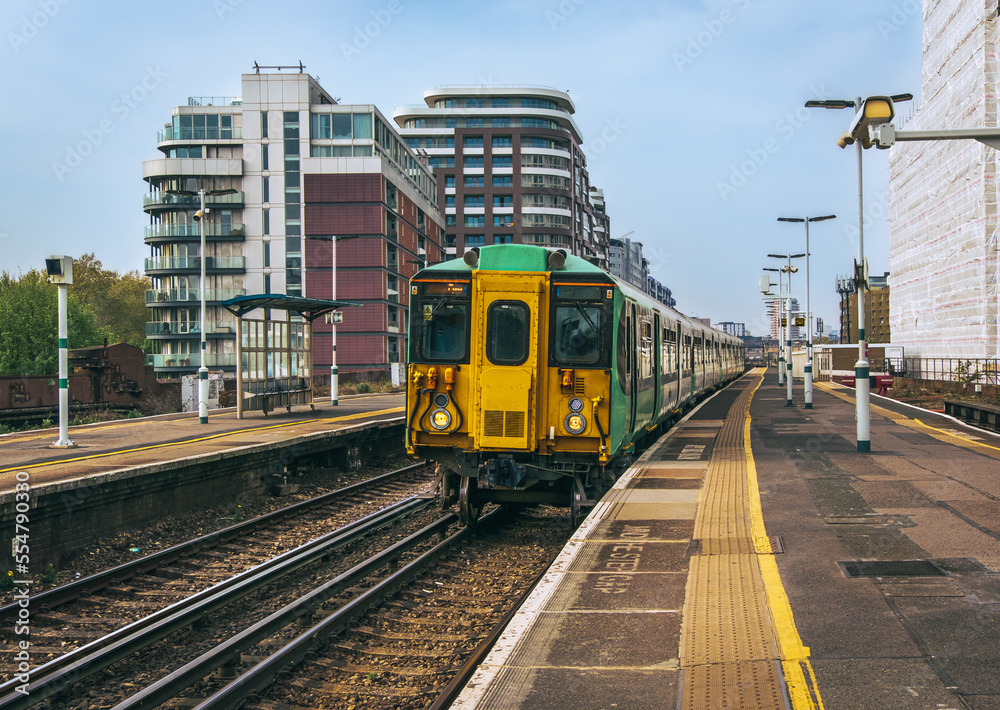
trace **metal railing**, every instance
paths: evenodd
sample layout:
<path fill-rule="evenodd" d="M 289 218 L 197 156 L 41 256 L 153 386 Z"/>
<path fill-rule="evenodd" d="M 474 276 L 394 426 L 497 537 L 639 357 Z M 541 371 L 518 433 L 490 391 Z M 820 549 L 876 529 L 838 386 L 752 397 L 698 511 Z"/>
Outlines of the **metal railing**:
<path fill-rule="evenodd" d="M 144 265 L 146 273 L 153 270 L 171 270 L 200 269 L 200 258 L 195 256 L 160 257 L 146 258 Z M 205 264 L 206 270 L 217 270 L 230 269 L 243 270 L 245 266 L 245 257 L 239 256 L 226 256 L 222 257 L 207 257 Z"/>
<path fill-rule="evenodd" d="M 179 237 L 200 238 L 198 223 L 191 224 L 166 224 L 150 225 L 145 228 L 145 238 L 168 238 Z M 243 236 L 243 225 L 239 223 L 227 223 L 219 224 L 209 223 L 205 225 L 205 237 L 224 237 Z"/>
<path fill-rule="evenodd" d="M 199 355 L 195 353 L 181 353 L 179 354 L 151 354 L 146 356 L 145 364 L 160 368 L 165 367 L 184 367 L 197 368 L 201 366 Z M 236 353 L 207 353 L 205 365 L 209 368 L 228 367 L 236 367 Z"/>
<path fill-rule="evenodd" d="M 871 372 L 886 373 L 896 376 L 932 381 L 968 384 L 1000 384 L 1000 359 L 991 358 L 870 358 Z"/>
<path fill-rule="evenodd" d="M 183 335 L 200 333 L 200 321 L 164 321 L 162 322 L 146 322 L 146 336 L 165 335 Z M 206 323 L 206 334 L 236 334 L 236 323 Z"/>
<path fill-rule="evenodd" d="M 176 140 L 242 140 L 242 126 L 224 128 L 219 127 L 207 128 L 180 128 L 176 131 L 171 127 L 161 129 L 157 134 L 157 143 Z"/>
<path fill-rule="evenodd" d="M 154 205 L 164 205 L 188 207 L 195 209 L 200 206 L 200 197 L 196 195 L 184 195 L 172 194 L 162 191 L 152 193 L 148 193 L 143 196 L 143 207 Z M 235 205 L 244 203 L 244 196 L 242 191 L 230 194 L 214 195 L 206 195 L 206 205 Z"/>
<path fill-rule="evenodd" d="M 192 289 L 152 289 L 145 292 L 145 303 L 170 302 L 187 302 L 200 300 L 200 291 L 197 287 Z M 246 295 L 245 289 L 206 289 L 206 301 L 217 302 L 224 301 L 239 296 Z"/>

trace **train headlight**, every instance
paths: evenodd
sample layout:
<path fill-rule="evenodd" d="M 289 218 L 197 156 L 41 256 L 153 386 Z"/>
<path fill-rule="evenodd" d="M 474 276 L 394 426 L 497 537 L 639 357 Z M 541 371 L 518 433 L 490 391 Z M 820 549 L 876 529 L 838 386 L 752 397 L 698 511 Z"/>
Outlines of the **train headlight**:
<path fill-rule="evenodd" d="M 446 429 L 450 426 L 452 419 L 451 413 L 444 409 L 437 409 L 432 412 L 430 417 L 431 425 L 437 430 L 442 430 Z"/>
<path fill-rule="evenodd" d="M 449 402 L 449 398 L 447 394 L 443 393 L 438 393 L 440 394 L 435 395 L 434 400 L 435 405 L 439 408 L 446 408 Z"/>
<path fill-rule="evenodd" d="M 564 426 L 568 432 L 574 435 L 582 434 L 587 429 L 587 422 L 584 416 L 578 413 L 571 413 L 564 419 Z"/>
<path fill-rule="evenodd" d="M 571 399 L 569 403 L 569 409 L 574 413 L 578 413 L 582 411 L 584 407 L 584 403 L 582 399 L 574 397 L 576 398 Z"/>

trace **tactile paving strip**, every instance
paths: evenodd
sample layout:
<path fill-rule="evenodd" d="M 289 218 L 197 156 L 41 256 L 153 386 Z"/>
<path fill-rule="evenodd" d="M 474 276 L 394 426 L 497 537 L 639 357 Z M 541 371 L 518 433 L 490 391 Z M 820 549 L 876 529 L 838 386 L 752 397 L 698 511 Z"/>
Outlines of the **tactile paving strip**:
<path fill-rule="evenodd" d="M 757 551 L 770 551 L 769 543 L 759 543 L 755 552 L 753 525 L 748 500 L 750 494 L 744 445 L 744 422 L 753 388 L 747 387 L 734 404 L 720 431 L 706 475 L 696 516 L 694 536 L 700 543 L 699 554 L 691 558 L 681 632 L 680 662 L 685 674 L 682 707 L 687 710 L 710 708 L 787 708 L 781 681 L 779 651 L 768 610 L 766 592 L 757 556 Z"/>

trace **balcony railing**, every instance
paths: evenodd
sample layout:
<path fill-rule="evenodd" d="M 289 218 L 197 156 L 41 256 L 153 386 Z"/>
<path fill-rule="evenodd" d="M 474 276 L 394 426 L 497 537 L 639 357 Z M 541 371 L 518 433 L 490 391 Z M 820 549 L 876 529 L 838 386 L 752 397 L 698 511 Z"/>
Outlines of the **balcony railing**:
<path fill-rule="evenodd" d="M 958 383 L 968 385 L 983 384 L 1000 385 L 1000 359 L 938 358 L 873 358 L 870 359 L 871 373 L 886 373 L 901 377 L 939 382 Z"/>
<path fill-rule="evenodd" d="M 181 354 L 151 354 L 146 356 L 145 363 L 158 368 L 179 367 L 188 367 L 197 370 L 201 365 L 199 355 L 195 353 L 183 353 Z M 224 367 L 235 368 L 236 364 L 236 353 L 207 353 L 205 365 L 208 369 Z"/>
<path fill-rule="evenodd" d="M 145 272 L 159 270 L 189 270 L 200 269 L 200 257 L 157 257 L 145 259 Z M 207 257 L 205 265 L 206 270 L 243 270 L 245 266 L 245 257 L 237 256 L 228 256 L 224 257 Z"/>
<path fill-rule="evenodd" d="M 168 322 L 146 322 L 146 336 L 200 334 L 200 321 L 170 321 Z M 235 323 L 221 323 L 208 322 L 206 326 L 206 334 L 233 334 L 237 331 Z"/>
<path fill-rule="evenodd" d="M 172 206 L 192 208 L 200 208 L 200 195 L 183 195 L 173 194 L 163 191 L 145 194 L 143 198 L 143 207 L 158 206 Z M 244 195 L 241 191 L 236 193 L 217 195 L 206 195 L 206 205 L 241 205 L 244 200 Z"/>
<path fill-rule="evenodd" d="M 160 130 L 157 135 L 157 142 L 180 140 L 202 140 L 206 141 L 225 140 L 242 140 L 242 126 L 227 128 L 181 128 L 176 131 L 171 127 Z"/>
<path fill-rule="evenodd" d="M 195 302 L 200 301 L 200 289 L 152 289 L 145 292 L 145 303 L 180 302 Z M 245 295 L 245 289 L 207 289 L 205 297 L 207 302 L 221 302 L 238 296 Z"/>
<path fill-rule="evenodd" d="M 145 227 L 145 239 L 170 238 L 200 238 L 199 225 L 195 224 L 160 224 Z M 205 231 L 206 237 L 226 237 L 243 236 L 244 228 L 241 223 L 234 223 L 216 224 L 210 223 L 205 225 Z"/>

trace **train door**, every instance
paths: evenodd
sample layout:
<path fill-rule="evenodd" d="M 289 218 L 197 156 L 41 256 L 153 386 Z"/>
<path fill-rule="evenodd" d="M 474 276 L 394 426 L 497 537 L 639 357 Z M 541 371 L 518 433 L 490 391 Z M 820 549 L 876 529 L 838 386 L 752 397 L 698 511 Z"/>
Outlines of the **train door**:
<path fill-rule="evenodd" d="M 475 430 L 476 442 L 481 449 L 533 450 L 535 443 L 533 435 L 537 402 L 540 349 L 541 312 L 540 293 L 548 291 L 547 283 L 540 283 L 540 276 L 507 272 L 495 274 L 480 272 L 477 277 L 478 289 L 476 310 L 478 323 L 475 329 L 473 350 L 478 378 Z"/>
<path fill-rule="evenodd" d="M 627 302 L 626 307 L 627 314 L 626 321 L 627 342 L 626 347 L 627 377 L 628 388 L 627 421 L 626 431 L 630 432 L 634 429 L 637 411 L 638 379 L 637 364 L 638 366 L 637 325 L 635 304 Z"/>
<path fill-rule="evenodd" d="M 652 362 L 655 399 L 652 411 L 654 420 L 658 419 L 662 410 L 665 383 L 663 375 L 663 368 L 664 344 L 661 339 L 663 333 L 661 329 L 660 313 L 653 313 L 653 327 Z"/>

